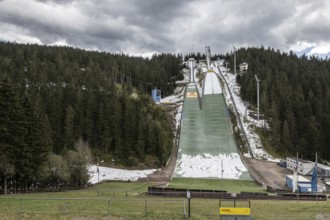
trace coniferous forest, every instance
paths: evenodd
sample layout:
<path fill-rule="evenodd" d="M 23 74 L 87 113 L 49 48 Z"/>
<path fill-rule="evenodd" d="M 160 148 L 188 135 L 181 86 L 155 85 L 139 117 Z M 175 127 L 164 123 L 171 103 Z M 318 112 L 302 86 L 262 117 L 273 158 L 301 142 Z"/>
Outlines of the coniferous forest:
<path fill-rule="evenodd" d="M 28 45 L 0 42 L 0 182 L 1 189 L 6 189 L 9 182 L 12 188 L 30 188 L 38 185 L 43 186 L 56 185 L 79 186 L 86 184 L 88 179 L 86 165 L 91 162 L 97 162 L 97 156 L 123 166 L 161 166 L 165 164 L 172 148 L 173 138 L 172 127 L 163 109 L 159 106 L 154 104 L 150 97 L 151 90 L 155 87 L 161 90 L 163 96 L 172 93 L 175 86 L 174 82 L 182 77 L 179 57 L 171 54 L 165 54 L 155 55 L 151 58 L 132 57 L 124 54 L 114 54 L 63 47 Z"/>
<path fill-rule="evenodd" d="M 299 57 L 293 53 L 283 53 L 270 48 L 266 49 L 262 47 L 260 48 L 242 48 L 237 51 L 237 65 L 243 62 L 247 62 L 249 66 L 247 72 L 241 74 L 237 77 L 237 81 L 241 86 L 241 95 L 245 101 L 249 102 L 252 106 L 257 107 L 257 88 L 255 76 L 256 74 L 260 80 L 260 111 L 266 118 L 270 124 L 269 135 L 273 143 L 276 150 L 287 156 L 293 156 L 297 153 L 305 159 L 315 160 L 315 153 L 317 152 L 320 159 L 330 161 L 330 63 L 329 59 L 323 59 L 316 57 L 308 57 L 304 55 Z M 233 55 L 227 54 L 226 59 L 233 64 Z"/>
<path fill-rule="evenodd" d="M 150 90 L 156 87 L 162 91 L 162 97 L 171 94 L 175 86 L 175 81 L 183 78 L 180 64 L 182 59 L 179 55 L 163 54 L 155 55 L 151 58 L 134 57 L 123 54 L 115 54 L 70 48 L 19 44 L 1 42 L 0 47 L 0 187 L 5 190 L 10 182 L 10 188 L 23 189 L 37 186 L 80 186 L 85 184 L 88 179 L 86 165 L 91 162 L 96 163 L 98 157 L 119 166 L 131 166 L 148 167 L 165 165 L 171 150 L 173 141 L 172 127 L 163 109 L 151 101 Z M 238 75 L 237 81 L 241 86 L 241 97 L 255 108 L 257 103 L 255 74 L 260 78 L 260 111 L 269 123 L 270 127 L 266 131 L 276 151 L 286 156 L 295 155 L 297 151 L 305 159 L 313 160 L 316 151 L 322 160 L 330 160 L 330 64 L 329 59 L 303 56 L 299 57 L 291 52 L 287 54 L 272 48 L 242 48 L 237 51 L 237 65 L 246 61 L 249 65 L 248 71 Z M 233 63 L 232 53 L 220 56 Z M 202 59 L 205 55 L 197 54 L 195 59 Z"/>

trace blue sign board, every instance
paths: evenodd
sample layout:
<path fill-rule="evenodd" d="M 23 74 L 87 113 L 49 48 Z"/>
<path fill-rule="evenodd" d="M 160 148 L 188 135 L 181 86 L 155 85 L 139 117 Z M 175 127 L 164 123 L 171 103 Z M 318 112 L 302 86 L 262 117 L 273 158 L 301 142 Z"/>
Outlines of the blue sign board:
<path fill-rule="evenodd" d="M 153 89 L 152 92 L 152 99 L 155 101 L 153 102 L 159 103 L 161 99 L 161 91 L 156 89 Z"/>

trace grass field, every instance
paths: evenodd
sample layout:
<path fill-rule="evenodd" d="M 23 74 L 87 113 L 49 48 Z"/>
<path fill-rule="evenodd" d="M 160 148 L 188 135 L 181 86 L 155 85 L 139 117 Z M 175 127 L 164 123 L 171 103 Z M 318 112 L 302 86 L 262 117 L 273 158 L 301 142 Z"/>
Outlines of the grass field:
<path fill-rule="evenodd" d="M 187 215 L 187 199 L 183 198 L 166 198 L 153 196 L 149 196 L 143 193 L 147 191 L 148 183 L 116 182 L 111 182 L 81 190 L 57 193 L 2 195 L 0 197 L 0 219 L 72 219 L 76 220 L 107 219 L 184 219 L 184 211 Z M 251 213 L 254 220 L 297 219 L 301 220 L 320 219 L 330 219 L 330 202 L 302 201 L 259 201 L 253 200 L 251 203 Z M 194 188 L 200 186 L 204 188 L 211 187 L 215 187 L 222 183 L 226 189 L 230 192 L 244 191 L 256 189 L 256 193 L 261 189 L 250 184 L 249 181 L 229 181 L 210 180 L 180 179 L 176 179 L 169 185 L 182 188 L 178 186 L 188 185 Z M 219 219 L 219 201 L 215 199 L 203 199 L 191 198 L 191 219 Z"/>
<path fill-rule="evenodd" d="M 242 191 L 247 192 L 267 192 L 263 188 L 258 185 L 253 181 L 243 180 L 231 180 L 223 179 L 225 180 L 213 179 L 205 179 L 185 178 L 173 178 L 168 187 L 174 188 L 189 189 L 200 189 L 217 190 L 221 190 L 229 192 L 237 192 L 237 193 Z"/>

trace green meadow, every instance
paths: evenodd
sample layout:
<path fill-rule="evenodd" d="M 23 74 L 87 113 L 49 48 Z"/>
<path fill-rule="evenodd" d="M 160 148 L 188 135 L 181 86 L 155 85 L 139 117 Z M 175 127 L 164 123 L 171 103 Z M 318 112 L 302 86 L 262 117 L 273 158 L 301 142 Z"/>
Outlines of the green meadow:
<path fill-rule="evenodd" d="M 263 188 L 258 185 L 253 181 L 245 180 L 228 180 L 226 179 L 222 180 L 216 179 L 212 179 L 178 178 L 173 178 L 171 182 L 169 183 L 168 187 L 172 188 L 193 189 L 217 190 L 219 190 L 230 192 L 228 193 L 234 192 L 232 193 L 237 192 L 237 193 L 242 191 L 247 192 L 267 192 Z"/>
<path fill-rule="evenodd" d="M 188 214 L 188 200 L 185 198 L 166 198 L 158 196 L 149 196 L 146 194 L 149 183 L 129 182 L 108 182 L 81 190 L 55 193 L 44 193 L 0 195 L 0 219 L 71 219 L 75 220 L 106 219 L 184 219 Z M 251 200 L 251 214 L 254 220 L 297 219 L 303 220 L 318 219 L 330 219 L 330 205 L 329 201 L 324 202 L 308 201 L 277 201 Z M 222 180 L 184 179 L 173 179 L 169 187 L 185 188 L 190 189 L 205 189 L 226 190 L 229 192 L 249 191 L 254 192 L 264 192 L 262 188 L 250 181 Z M 203 199 L 191 198 L 191 219 L 219 219 L 219 201 L 216 199 Z"/>

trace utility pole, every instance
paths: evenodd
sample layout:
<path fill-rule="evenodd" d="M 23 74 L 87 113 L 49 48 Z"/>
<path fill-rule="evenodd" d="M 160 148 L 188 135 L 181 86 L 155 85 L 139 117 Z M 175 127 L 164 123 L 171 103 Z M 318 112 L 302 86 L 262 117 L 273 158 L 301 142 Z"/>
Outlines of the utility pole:
<path fill-rule="evenodd" d="M 236 76 L 236 50 L 235 46 L 233 46 L 234 52 L 234 73 Z"/>
<path fill-rule="evenodd" d="M 99 183 L 99 156 L 98 159 L 97 168 L 98 178 L 98 182 L 96 183 Z"/>
<path fill-rule="evenodd" d="M 259 122 L 259 84 L 260 80 L 255 74 L 255 78 L 257 83 L 257 119 Z"/>
<path fill-rule="evenodd" d="M 100 169 L 99 166 L 100 168 L 100 163 L 103 163 L 105 161 L 101 160 L 100 162 L 99 157 L 97 157 L 98 161 L 97 163 L 97 167 L 98 181 L 97 183 L 101 182 L 100 181 Z"/>
<path fill-rule="evenodd" d="M 221 179 L 223 179 L 223 174 L 224 170 L 223 165 L 223 160 L 221 160 Z"/>

